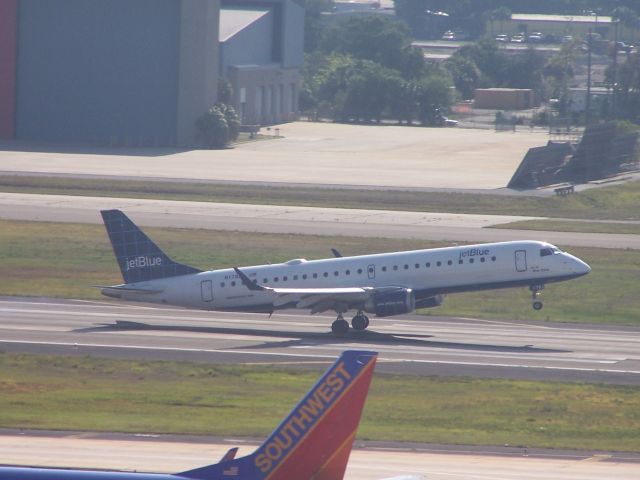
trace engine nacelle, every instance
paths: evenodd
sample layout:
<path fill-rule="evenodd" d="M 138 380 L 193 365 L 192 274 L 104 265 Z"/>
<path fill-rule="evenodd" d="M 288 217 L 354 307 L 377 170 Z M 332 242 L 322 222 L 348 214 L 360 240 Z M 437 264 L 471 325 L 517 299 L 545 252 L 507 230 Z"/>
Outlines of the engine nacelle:
<path fill-rule="evenodd" d="M 444 295 L 436 295 L 431 297 L 416 300 L 415 308 L 432 308 L 441 306 L 444 300 Z"/>
<path fill-rule="evenodd" d="M 415 310 L 415 295 L 411 289 L 400 289 L 393 292 L 377 294 L 365 302 L 365 311 L 372 313 L 379 317 L 383 317 L 409 313 Z"/>

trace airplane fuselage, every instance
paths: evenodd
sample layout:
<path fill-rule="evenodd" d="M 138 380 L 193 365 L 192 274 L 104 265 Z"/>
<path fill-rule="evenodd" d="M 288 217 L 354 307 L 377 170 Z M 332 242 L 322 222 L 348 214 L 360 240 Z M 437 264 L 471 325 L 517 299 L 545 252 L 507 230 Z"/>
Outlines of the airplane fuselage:
<path fill-rule="evenodd" d="M 578 277 L 591 271 L 589 266 L 577 258 L 547 243 L 534 241 L 516 241 L 388 253 L 307 261 L 303 259 L 292 260 L 285 263 L 243 267 L 241 272 L 259 285 L 283 289 L 312 289 L 358 287 L 377 289 L 388 287 L 398 287 L 412 291 L 417 308 L 429 306 L 429 301 L 439 295 L 458 292 L 525 286 L 533 287 Z M 136 283 L 126 286 L 158 293 L 139 293 L 134 290 L 119 292 L 117 296 L 124 299 L 168 304 L 208 310 L 271 311 L 281 308 L 304 307 L 297 303 L 288 303 L 285 297 L 274 304 L 273 296 L 267 291 L 249 290 L 234 269 L 221 269 Z M 355 308 L 366 309 L 364 304 Z"/>

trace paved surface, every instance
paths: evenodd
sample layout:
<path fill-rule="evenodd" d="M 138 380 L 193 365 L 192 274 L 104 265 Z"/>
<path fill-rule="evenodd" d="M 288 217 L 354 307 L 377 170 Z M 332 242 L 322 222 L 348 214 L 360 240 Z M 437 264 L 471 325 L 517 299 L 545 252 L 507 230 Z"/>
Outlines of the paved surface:
<path fill-rule="evenodd" d="M 39 353 L 196 361 L 289 363 L 323 369 L 345 349 L 354 348 L 380 351 L 378 371 L 420 375 L 461 375 L 483 377 L 575 381 L 618 384 L 640 385 L 640 329 L 629 327 L 583 326 L 568 324 L 525 323 L 439 317 L 403 316 L 391 318 L 372 318 L 372 324 L 367 331 L 338 338 L 329 333 L 332 316 L 297 313 L 279 313 L 272 316 L 254 314 L 209 312 L 105 302 L 91 302 L 49 299 L 35 300 L 8 297 L 0 300 L 0 349 L 13 352 Z"/>
<path fill-rule="evenodd" d="M 55 146 L 46 146 L 40 151 L 5 142 L 0 145 L 0 171 L 132 176 L 237 181 L 442 188 L 469 189 L 494 189 L 505 187 L 529 148 L 547 144 L 547 135 L 536 133 L 499 133 L 481 130 L 383 126 L 363 126 L 326 123 L 296 122 L 279 126 L 279 133 L 285 138 L 247 143 L 228 150 L 214 151 L 195 150 L 182 152 L 146 149 L 91 149 L 72 148 L 52 152 Z"/>
<path fill-rule="evenodd" d="M 451 214 L 284 206 L 271 206 L 154 200 L 0 193 L 0 219 L 90 223 L 103 223 L 99 214 L 100 209 L 120 208 L 141 226 L 191 228 L 253 232 L 365 237 L 404 238 L 472 243 L 530 239 L 541 240 L 564 246 L 640 249 L 640 235 L 559 232 L 482 228 L 532 217 Z"/>
<path fill-rule="evenodd" d="M 369 448 L 363 449 L 355 448 L 350 457 L 345 480 L 376 480 L 403 475 L 416 475 L 431 480 L 600 480 L 604 479 L 637 480 L 640 470 L 637 455 L 573 453 L 554 451 L 547 455 L 526 454 L 522 451 L 513 454 L 505 453 L 505 449 L 498 453 L 484 453 L 476 449 L 465 452 L 463 447 L 451 447 L 450 452 L 440 447 L 435 451 L 419 448 L 415 450 Z M 174 473 L 214 463 L 232 446 L 241 446 L 238 456 L 249 454 L 257 444 L 236 440 L 214 443 L 195 442 L 177 437 L 171 439 L 112 435 L 96 436 L 81 433 L 76 434 L 39 436 L 0 434 L 0 464 L 29 465 L 86 468 L 99 468 Z"/>

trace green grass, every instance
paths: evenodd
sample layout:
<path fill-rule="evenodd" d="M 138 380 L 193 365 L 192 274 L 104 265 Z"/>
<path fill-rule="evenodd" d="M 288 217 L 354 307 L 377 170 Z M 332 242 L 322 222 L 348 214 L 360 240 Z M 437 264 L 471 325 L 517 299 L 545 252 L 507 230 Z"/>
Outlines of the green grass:
<path fill-rule="evenodd" d="M 581 232 L 619 234 L 625 234 L 640 235 L 640 224 L 613 223 L 609 222 L 591 222 L 568 220 L 528 220 L 496 225 L 489 228 L 495 228 L 516 229 L 542 231 Z"/>
<path fill-rule="evenodd" d="M 543 294 L 545 308 L 537 313 L 531 309 L 530 294 L 526 288 L 448 295 L 442 307 L 423 311 L 429 315 L 446 315 L 501 319 L 566 321 L 629 325 L 640 325 L 640 297 L 637 293 L 640 268 L 640 251 L 590 248 L 572 248 L 571 252 L 588 262 L 594 270 L 588 276 L 568 282 L 548 285 Z M 122 282 L 110 245 L 102 226 L 37 222 L 0 221 L 0 295 L 20 295 L 91 299 L 105 298 L 92 285 L 116 284 Z M 345 255 L 350 255 L 441 246 L 437 243 L 409 240 L 265 234 L 252 234 L 214 231 L 148 228 L 144 230 L 174 259 L 204 269 L 280 262 L 299 257 L 311 259 L 329 257 L 331 247 L 337 248 Z"/>
<path fill-rule="evenodd" d="M 274 428 L 315 381 L 319 373 L 272 366 L 207 365 L 176 362 L 138 361 L 0 354 L 0 427 L 15 428 L 258 436 L 263 438 Z M 376 374 L 358 435 L 360 439 L 441 443 L 500 445 L 507 444 L 534 447 L 640 451 L 640 388 L 544 382 L 401 376 Z"/>
<path fill-rule="evenodd" d="M 628 182 L 622 185 L 591 189 L 564 197 L 511 196 L 446 192 L 422 192 L 395 190 L 358 190 L 334 188 L 330 189 L 303 187 L 279 187 L 255 185 L 225 185 L 152 181 L 130 181 L 53 177 L 0 175 L 0 191 L 7 192 L 57 194 L 182 200 L 239 203 L 288 205 L 437 212 L 542 216 L 559 218 L 640 220 L 640 182 Z"/>

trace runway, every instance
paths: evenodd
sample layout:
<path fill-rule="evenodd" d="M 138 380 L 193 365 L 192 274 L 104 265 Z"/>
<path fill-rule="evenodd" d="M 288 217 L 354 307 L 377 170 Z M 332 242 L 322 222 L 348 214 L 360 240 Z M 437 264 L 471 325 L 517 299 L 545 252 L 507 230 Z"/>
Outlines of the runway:
<path fill-rule="evenodd" d="M 562 246 L 640 249 L 640 235 L 538 231 L 485 228 L 519 220 L 527 220 L 535 217 L 458 214 L 286 206 L 236 204 L 98 197 L 0 193 L 0 215 L 2 219 L 102 224 L 99 209 L 122 208 L 139 226 L 190 228 L 270 233 L 415 239 L 472 243 L 532 239 L 546 241 Z"/>
<path fill-rule="evenodd" d="M 632 327 L 593 326 L 569 324 L 525 323 L 413 315 L 383 319 L 374 317 L 368 331 L 351 333 L 345 337 L 336 337 L 329 332 L 333 317 L 324 315 L 311 316 L 303 313 L 277 313 L 270 318 L 266 315 L 196 311 L 119 303 L 5 297 L 0 300 L 0 350 L 15 352 L 102 356 L 118 358 L 181 360 L 204 362 L 271 363 L 304 365 L 322 370 L 346 348 L 369 349 L 380 352 L 378 371 L 414 375 L 457 375 L 487 378 L 507 378 L 570 381 L 631 385 L 640 385 L 640 329 Z"/>
<path fill-rule="evenodd" d="M 539 452 L 487 447 L 438 447 L 433 449 L 426 445 L 412 450 L 380 447 L 369 444 L 361 449 L 363 442 L 357 441 L 347 468 L 345 480 L 378 480 L 403 475 L 416 475 L 429 480 L 599 480 L 604 479 L 637 480 L 640 460 L 637 454 L 554 451 Z M 169 436 L 46 432 L 36 435 L 0 432 L 0 464 L 52 466 L 82 468 L 99 468 L 174 473 L 214 463 L 232 446 L 240 446 L 239 457 L 253 451 L 257 443 L 231 439 L 215 439 Z"/>

